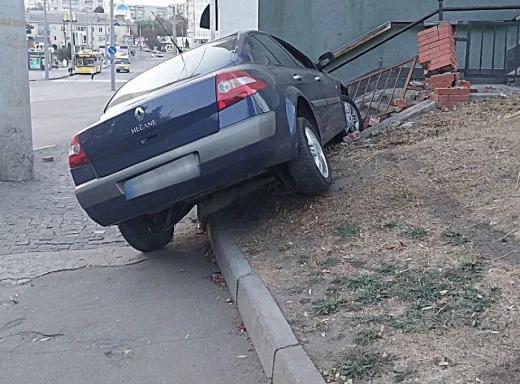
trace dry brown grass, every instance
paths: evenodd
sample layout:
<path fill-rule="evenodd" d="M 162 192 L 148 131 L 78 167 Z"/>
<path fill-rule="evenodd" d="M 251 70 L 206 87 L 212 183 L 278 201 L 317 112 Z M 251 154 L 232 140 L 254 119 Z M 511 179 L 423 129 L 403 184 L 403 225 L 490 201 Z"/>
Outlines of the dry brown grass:
<path fill-rule="evenodd" d="M 265 280 L 315 364 L 331 373 L 340 372 L 360 382 L 387 383 L 396 381 L 430 383 L 520 383 L 520 374 L 517 362 L 520 348 L 519 299 L 520 221 L 517 214 L 520 203 L 520 98 L 509 98 L 470 104 L 456 110 L 428 114 L 407 125 L 390 130 L 368 141 L 332 149 L 330 154 L 336 177 L 335 191 L 323 198 L 307 199 L 277 191 L 264 191 L 240 204 L 240 210 L 255 218 L 253 226 L 240 217 L 237 223 L 250 230 L 250 235 L 242 244 L 254 268 Z M 367 356 L 358 362 L 354 356 Z"/>

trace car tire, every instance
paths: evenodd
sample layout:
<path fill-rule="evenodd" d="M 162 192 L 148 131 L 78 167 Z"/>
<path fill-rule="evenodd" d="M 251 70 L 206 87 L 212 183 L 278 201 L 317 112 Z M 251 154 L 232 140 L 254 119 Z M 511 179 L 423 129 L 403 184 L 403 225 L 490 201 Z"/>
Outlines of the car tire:
<path fill-rule="evenodd" d="M 347 123 L 347 127 L 341 131 L 338 135 L 333 138 L 332 142 L 336 144 L 342 142 L 344 137 L 356 132 L 362 132 L 364 128 L 362 118 L 359 109 L 353 100 L 349 96 L 343 95 L 342 97 L 343 109 L 346 117 Z"/>
<path fill-rule="evenodd" d="M 164 221 L 164 228 L 155 224 L 153 220 L 162 221 L 164 215 L 160 216 L 161 213 L 154 215 L 146 215 L 118 224 L 120 232 L 129 245 L 135 249 L 142 252 L 150 252 L 162 249 L 172 241 L 174 230 L 174 226 L 167 226 Z"/>
<path fill-rule="evenodd" d="M 320 195 L 326 193 L 330 188 L 332 184 L 332 172 L 327 158 L 323 150 L 321 143 L 317 134 L 317 128 L 307 119 L 300 116 L 297 120 L 297 129 L 296 129 L 298 153 L 296 157 L 287 163 L 289 172 L 295 184 L 297 190 L 308 196 Z"/>

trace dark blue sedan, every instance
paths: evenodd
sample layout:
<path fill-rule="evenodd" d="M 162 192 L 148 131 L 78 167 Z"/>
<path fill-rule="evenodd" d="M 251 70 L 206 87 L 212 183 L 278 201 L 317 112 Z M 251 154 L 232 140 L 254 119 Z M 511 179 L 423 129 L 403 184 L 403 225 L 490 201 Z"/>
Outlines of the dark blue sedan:
<path fill-rule="evenodd" d="M 145 252 L 160 249 L 171 241 L 175 226 L 194 206 L 216 192 L 262 174 L 271 173 L 290 181 L 295 188 L 307 195 L 323 194 L 331 187 L 332 173 L 322 146 L 331 141 L 338 140 L 362 127 L 360 114 L 341 83 L 320 69 L 332 54 L 325 54 L 317 65 L 288 43 L 262 32 L 250 31 L 226 37 L 188 51 L 156 66 L 124 84 L 109 101 L 100 120 L 73 137 L 70 147 L 69 162 L 78 201 L 92 219 L 103 226 L 117 224 L 123 236 L 132 247 Z"/>

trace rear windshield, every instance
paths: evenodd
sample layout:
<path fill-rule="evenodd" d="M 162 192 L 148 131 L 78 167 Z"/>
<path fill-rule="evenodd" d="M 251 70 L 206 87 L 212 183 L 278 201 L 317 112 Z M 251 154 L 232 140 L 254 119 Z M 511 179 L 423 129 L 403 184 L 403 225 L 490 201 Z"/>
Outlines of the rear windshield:
<path fill-rule="evenodd" d="M 119 104 L 183 80 L 200 76 L 213 72 L 233 64 L 233 59 L 237 43 L 237 36 L 232 36 L 209 43 L 193 49 L 164 62 L 139 75 L 126 83 L 116 92 L 106 107 L 105 112 L 112 107 Z"/>

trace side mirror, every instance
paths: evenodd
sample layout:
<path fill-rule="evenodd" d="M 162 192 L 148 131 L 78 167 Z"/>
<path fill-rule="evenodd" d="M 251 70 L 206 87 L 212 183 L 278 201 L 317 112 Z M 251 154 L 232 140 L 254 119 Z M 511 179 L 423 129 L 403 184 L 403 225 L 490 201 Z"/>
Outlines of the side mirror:
<path fill-rule="evenodd" d="M 333 53 L 331 52 L 327 52 L 319 57 L 317 65 L 320 70 L 332 62 L 334 59 L 335 58 Z"/>

